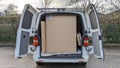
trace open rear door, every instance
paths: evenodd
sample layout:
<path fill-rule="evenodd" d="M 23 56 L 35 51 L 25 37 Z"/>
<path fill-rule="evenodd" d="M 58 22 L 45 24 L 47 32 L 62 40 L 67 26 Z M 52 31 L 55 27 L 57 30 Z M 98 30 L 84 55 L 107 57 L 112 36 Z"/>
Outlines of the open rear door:
<path fill-rule="evenodd" d="M 15 58 L 21 57 L 25 56 L 28 52 L 28 48 L 30 35 L 30 32 L 33 27 L 33 23 L 34 24 L 36 19 L 34 18 L 37 16 L 35 16 L 37 12 L 31 5 L 27 4 L 26 6 L 25 4 L 25 7 L 21 16 L 21 17 L 18 30 L 17 33 L 16 43 L 15 54 Z"/>
<path fill-rule="evenodd" d="M 91 6 L 90 4 L 87 10 L 89 21 L 90 21 L 89 24 L 90 27 L 87 27 L 91 30 L 90 31 L 92 37 L 92 41 L 93 49 L 95 56 L 96 57 L 100 59 L 104 60 L 104 53 L 102 45 L 102 35 L 99 23 L 97 12 L 94 5 L 91 4 Z"/>

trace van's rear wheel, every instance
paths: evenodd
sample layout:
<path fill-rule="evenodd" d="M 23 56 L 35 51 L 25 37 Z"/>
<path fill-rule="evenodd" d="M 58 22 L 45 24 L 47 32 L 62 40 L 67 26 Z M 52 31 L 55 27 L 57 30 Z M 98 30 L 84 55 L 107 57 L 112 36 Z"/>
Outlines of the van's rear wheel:
<path fill-rule="evenodd" d="M 40 62 L 36 62 L 37 65 L 42 65 L 44 64 Z"/>
<path fill-rule="evenodd" d="M 83 62 L 85 63 L 81 63 L 82 66 L 86 66 L 87 62 Z"/>

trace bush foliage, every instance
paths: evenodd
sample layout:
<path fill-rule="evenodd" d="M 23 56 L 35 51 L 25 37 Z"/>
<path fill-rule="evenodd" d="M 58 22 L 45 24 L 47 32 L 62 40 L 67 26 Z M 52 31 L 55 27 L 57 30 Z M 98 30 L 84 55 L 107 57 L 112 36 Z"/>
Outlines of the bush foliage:
<path fill-rule="evenodd" d="M 18 16 L 1 16 L 0 19 L 0 44 L 14 44 L 16 39 L 16 35 L 18 26 L 18 24 L 20 17 Z"/>
<path fill-rule="evenodd" d="M 118 12 L 116 13 L 109 14 L 107 15 L 99 14 L 100 22 L 101 28 L 102 26 L 103 38 L 105 43 L 120 43 L 120 12 Z M 0 44 L 11 44 L 9 43 L 15 44 L 16 39 L 16 35 L 19 22 L 20 16 L 1 16 L 0 19 Z"/>
<path fill-rule="evenodd" d="M 110 14 L 104 15 L 99 15 L 100 21 L 100 22 L 102 29 L 104 41 L 106 43 L 120 43 L 120 11 L 115 12 Z"/>

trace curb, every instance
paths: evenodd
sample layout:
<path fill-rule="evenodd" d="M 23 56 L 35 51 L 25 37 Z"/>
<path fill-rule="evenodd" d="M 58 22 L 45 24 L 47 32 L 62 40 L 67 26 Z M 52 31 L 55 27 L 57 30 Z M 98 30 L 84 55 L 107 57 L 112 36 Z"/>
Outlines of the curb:
<path fill-rule="evenodd" d="M 15 47 L 15 44 L 0 44 L 0 47 Z"/>

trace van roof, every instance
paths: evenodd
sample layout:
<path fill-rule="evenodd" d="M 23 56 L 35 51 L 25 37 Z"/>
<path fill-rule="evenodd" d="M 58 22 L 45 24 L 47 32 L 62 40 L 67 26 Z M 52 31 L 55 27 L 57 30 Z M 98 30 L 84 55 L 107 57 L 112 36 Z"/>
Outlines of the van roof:
<path fill-rule="evenodd" d="M 60 12 L 83 12 L 85 10 L 82 8 L 36 8 L 40 11 L 41 11 L 45 12 L 43 11 L 48 12 L 55 12 L 53 11 Z"/>

